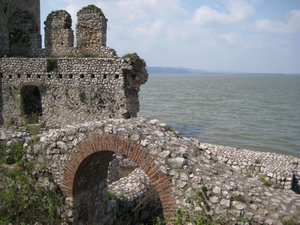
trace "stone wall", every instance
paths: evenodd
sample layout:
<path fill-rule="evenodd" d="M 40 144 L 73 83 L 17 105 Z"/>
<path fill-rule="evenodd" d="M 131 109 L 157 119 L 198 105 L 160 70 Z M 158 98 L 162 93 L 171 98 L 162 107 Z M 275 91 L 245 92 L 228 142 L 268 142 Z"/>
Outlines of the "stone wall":
<path fill-rule="evenodd" d="M 0 0 L 0 57 L 5 56 L 26 56 L 35 57 L 41 55 L 41 47 L 40 24 L 40 0 Z"/>
<path fill-rule="evenodd" d="M 144 175 L 150 183 L 158 195 L 165 217 L 168 221 L 177 210 L 183 212 L 183 225 L 206 214 L 213 218 L 222 220 L 224 224 L 237 224 L 248 220 L 248 224 L 282 224 L 282 218 L 294 218 L 295 224 L 300 223 L 300 196 L 292 190 L 291 176 L 299 181 L 300 175 L 300 159 L 271 153 L 262 153 L 236 149 L 231 157 L 238 161 L 246 161 L 250 164 L 258 160 L 267 167 L 271 168 L 281 164 L 275 171 L 284 178 L 286 185 L 281 185 L 281 179 L 269 180 L 267 172 L 262 170 L 259 174 L 237 168 L 225 162 L 216 151 L 222 147 L 205 144 L 201 144 L 198 140 L 181 137 L 156 120 L 135 118 L 130 120 L 118 119 L 112 119 L 97 121 L 92 121 L 42 132 L 38 135 L 38 142 L 32 145 L 32 139 L 37 139 L 37 137 L 31 137 L 25 132 L 14 132 L 10 130 L 0 130 L 0 140 L 6 140 L 8 144 L 13 139 L 23 139 L 27 154 L 26 158 L 47 165 L 53 175 L 54 181 L 62 190 L 66 197 L 66 205 L 72 207 L 77 200 L 83 204 L 90 204 L 87 210 L 75 208 L 73 212 L 62 213 L 70 222 L 83 210 L 85 218 L 94 218 L 98 215 L 106 215 L 99 221 L 107 220 L 107 224 L 114 224 L 114 219 L 120 210 L 117 203 L 106 198 L 108 190 L 115 193 L 131 197 L 137 201 L 144 192 L 143 185 Z M 105 180 L 109 168 L 108 163 L 112 153 L 123 155 L 135 163 L 145 173 L 118 180 L 108 185 Z M 98 189 L 98 196 L 93 203 L 84 202 L 84 199 L 92 199 Z M 225 153 L 226 148 L 231 151 L 229 147 L 223 147 Z M 100 168 L 97 174 L 94 168 Z M 89 186 L 89 191 L 83 188 Z M 111 221 L 106 216 L 110 215 Z"/>
<path fill-rule="evenodd" d="M 37 87 L 40 95 L 42 112 L 39 121 L 54 125 L 71 124 L 75 122 L 82 122 L 94 119 L 100 119 L 109 117 L 120 118 L 126 118 L 135 117 L 139 109 L 138 98 L 138 94 L 140 85 L 146 82 L 148 75 L 145 69 L 145 65 L 138 65 L 138 70 L 136 64 L 127 59 L 117 58 L 105 58 L 53 59 L 44 59 L 6 58 L 0 59 L 0 74 L 2 87 L 1 98 L 2 105 L 1 114 L 3 119 L 2 124 L 24 124 L 24 107 L 21 103 L 24 88 L 31 86 Z"/>
<path fill-rule="evenodd" d="M 294 158 L 295 157 L 290 156 L 267 152 L 263 152 L 251 151 L 244 149 L 242 151 L 236 148 L 232 147 L 202 143 L 201 142 L 201 147 L 207 151 L 212 157 L 216 157 L 220 162 L 223 162 L 227 165 L 233 168 L 234 170 L 241 171 L 245 174 L 252 177 L 257 177 L 263 179 L 268 183 L 272 184 L 276 184 L 276 186 L 287 190 L 291 189 L 300 194 L 300 179 L 300 172 L 298 168 L 299 161 Z"/>
<path fill-rule="evenodd" d="M 107 180 L 108 184 L 110 184 L 118 180 L 123 177 L 124 177 L 124 175 L 128 173 L 128 174 L 137 168 L 137 165 L 133 162 L 129 160 L 125 157 L 121 155 L 114 154 L 113 157 L 113 158 L 110 162 L 108 167 L 108 169 L 109 167 Z"/>

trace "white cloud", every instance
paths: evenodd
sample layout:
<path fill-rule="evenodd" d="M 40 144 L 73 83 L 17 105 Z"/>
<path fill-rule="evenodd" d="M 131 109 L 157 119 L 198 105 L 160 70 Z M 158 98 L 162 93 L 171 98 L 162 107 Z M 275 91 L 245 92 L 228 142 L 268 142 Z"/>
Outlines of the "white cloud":
<path fill-rule="evenodd" d="M 183 19 L 181 17 L 186 13 L 181 4 L 181 0 L 163 0 L 165 1 L 157 0 L 115 0 L 111 1 L 103 0 L 65 0 L 67 3 L 67 10 L 72 16 L 74 26 L 76 22 L 76 13 L 84 6 L 90 4 L 94 4 L 101 8 L 109 21 L 108 28 L 111 35 L 116 37 L 119 36 L 145 37 L 149 34 L 149 37 L 156 37 L 162 33 L 162 29 L 165 24 L 168 27 L 174 23 L 179 22 Z"/>
<path fill-rule="evenodd" d="M 158 16 L 163 14 L 161 13 L 165 13 L 168 15 L 173 12 L 177 11 L 178 12 L 183 10 L 181 6 L 181 0 L 163 0 L 165 1 L 157 0 L 114 0 L 110 1 L 104 0 L 66 0 L 68 7 L 80 9 L 80 8 L 89 4 L 94 4 L 101 8 L 108 8 L 107 12 L 112 13 L 116 15 L 117 13 L 126 20 L 130 19 L 130 20 L 139 18 L 140 19 L 147 18 L 151 13 Z"/>
<path fill-rule="evenodd" d="M 289 12 L 288 17 L 286 21 L 273 21 L 266 19 L 257 20 L 256 23 L 256 27 L 258 30 L 265 31 L 280 33 L 291 33 L 295 32 L 300 31 L 300 10 L 293 10 Z"/>
<path fill-rule="evenodd" d="M 175 16 L 184 13 L 180 0 L 163 0 L 165 1 L 157 0 L 116 0 L 116 6 L 114 9 L 123 19 L 123 20 L 135 23 L 144 23 L 149 21 L 162 20 L 169 22 L 170 20 L 175 19 Z"/>
<path fill-rule="evenodd" d="M 144 24 L 135 28 L 134 31 L 134 36 L 142 38 L 154 38 L 159 36 L 159 35 L 162 31 L 164 24 L 161 20 L 158 20 L 148 24 Z"/>
<path fill-rule="evenodd" d="M 222 34 L 221 36 L 222 40 L 223 40 L 229 45 L 233 45 L 237 44 L 238 40 L 239 40 L 238 36 L 239 35 L 233 32 L 229 32 L 231 33 Z"/>
<path fill-rule="evenodd" d="M 195 11 L 193 18 L 193 22 L 196 24 L 203 25 L 209 23 L 225 24 L 230 23 L 237 23 L 242 21 L 249 17 L 253 12 L 254 10 L 247 1 L 239 0 L 241 1 L 234 0 L 230 0 L 225 3 L 226 8 L 227 12 L 222 12 L 214 9 L 207 5 L 202 6 Z"/>
<path fill-rule="evenodd" d="M 219 12 L 206 5 L 207 6 L 202 6 L 195 12 L 193 20 L 196 24 L 201 24 L 199 25 L 205 24 L 211 22 L 221 23 L 225 21 L 226 15 Z"/>

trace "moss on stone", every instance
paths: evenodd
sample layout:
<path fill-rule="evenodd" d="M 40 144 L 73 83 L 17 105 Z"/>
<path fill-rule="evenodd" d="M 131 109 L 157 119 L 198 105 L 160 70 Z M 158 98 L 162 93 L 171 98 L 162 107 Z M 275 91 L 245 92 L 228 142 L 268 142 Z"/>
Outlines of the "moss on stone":
<path fill-rule="evenodd" d="M 287 217 L 283 217 L 281 220 L 281 223 L 284 225 L 294 225 L 298 224 L 295 218 L 293 217 L 295 216 L 285 216 Z"/>
<path fill-rule="evenodd" d="M 54 57 L 50 57 L 52 58 L 48 58 L 47 61 L 47 72 L 57 72 L 58 68 L 58 59 Z"/>

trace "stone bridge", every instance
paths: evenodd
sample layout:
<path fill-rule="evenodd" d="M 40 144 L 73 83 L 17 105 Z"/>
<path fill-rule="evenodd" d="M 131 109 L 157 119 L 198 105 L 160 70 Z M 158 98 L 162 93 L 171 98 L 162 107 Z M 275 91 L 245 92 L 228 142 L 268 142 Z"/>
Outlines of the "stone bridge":
<path fill-rule="evenodd" d="M 283 218 L 292 218 L 296 221 L 300 222 L 300 197 L 296 192 L 300 190 L 298 182 L 300 173 L 300 160 L 292 157 L 268 153 L 261 153 L 234 149 L 215 146 L 203 144 L 196 140 L 182 137 L 167 126 L 156 120 L 137 118 L 135 119 L 113 119 L 89 122 L 67 126 L 59 129 L 50 129 L 39 134 L 39 142 L 32 146 L 28 144 L 32 138 L 25 132 L 17 132 L 1 131 L 1 139 L 11 140 L 23 138 L 27 147 L 27 158 L 47 165 L 53 176 L 53 183 L 46 182 L 50 190 L 53 185 L 61 189 L 65 197 L 66 207 L 63 214 L 67 222 L 71 222 L 75 224 L 141 224 L 154 224 L 146 221 L 149 217 L 149 213 L 133 211 L 127 212 L 127 222 L 118 212 L 123 209 L 116 200 L 109 197 L 111 193 L 107 180 L 110 163 L 117 155 L 127 159 L 137 166 L 142 173 L 136 177 L 142 181 L 144 175 L 152 188 L 150 201 L 160 208 L 158 216 L 162 216 L 170 225 L 180 210 L 183 221 L 194 221 L 202 215 L 223 219 L 228 224 L 249 221 L 253 224 L 282 224 Z M 142 189 L 135 190 L 134 183 L 129 174 L 128 183 L 119 183 L 119 189 L 131 188 L 133 192 L 138 192 Z M 271 177 L 268 169 L 271 164 L 276 166 Z M 226 159 L 229 151 L 232 163 L 228 163 Z M 140 193 L 131 193 L 131 200 Z M 129 218 L 134 217 L 134 221 Z"/>

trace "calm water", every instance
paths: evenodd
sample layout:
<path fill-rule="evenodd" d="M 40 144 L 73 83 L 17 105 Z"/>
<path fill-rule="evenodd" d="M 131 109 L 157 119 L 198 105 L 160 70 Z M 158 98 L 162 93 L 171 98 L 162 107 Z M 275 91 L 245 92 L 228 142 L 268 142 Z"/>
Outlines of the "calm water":
<path fill-rule="evenodd" d="M 174 127 L 184 136 L 197 138 L 204 142 L 238 147 L 255 150 L 277 152 L 300 157 L 300 76 L 268 76 L 264 77 L 252 76 L 223 76 L 219 75 L 213 76 L 205 75 L 201 76 L 189 75 L 150 75 L 148 82 L 141 87 L 140 98 L 140 111 L 139 116 L 155 118 Z"/>

